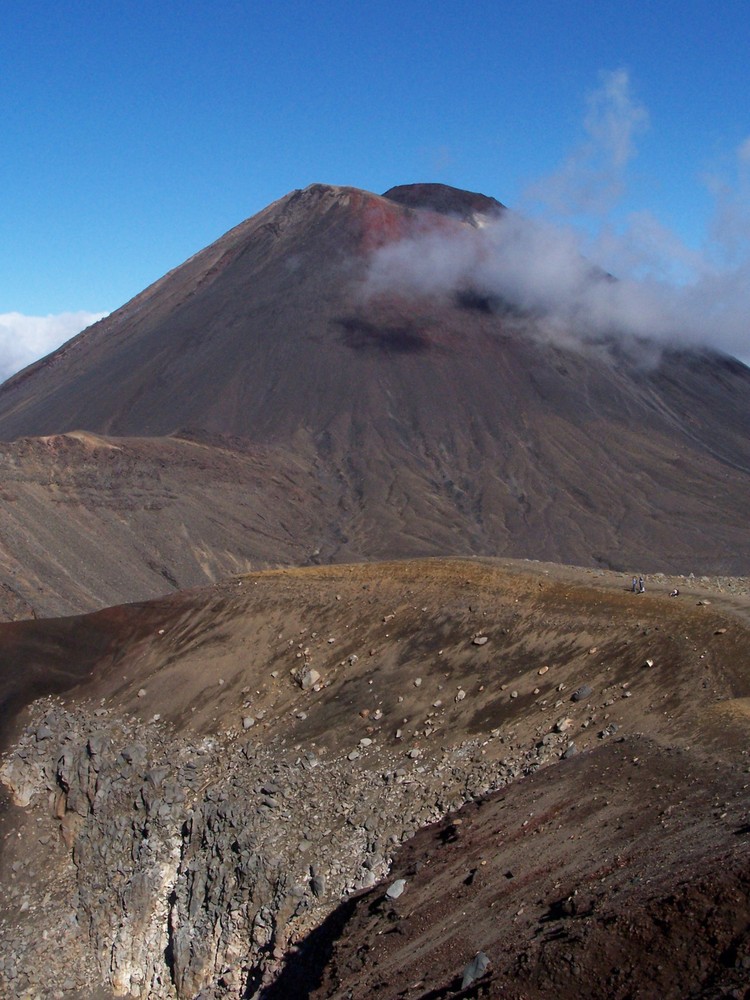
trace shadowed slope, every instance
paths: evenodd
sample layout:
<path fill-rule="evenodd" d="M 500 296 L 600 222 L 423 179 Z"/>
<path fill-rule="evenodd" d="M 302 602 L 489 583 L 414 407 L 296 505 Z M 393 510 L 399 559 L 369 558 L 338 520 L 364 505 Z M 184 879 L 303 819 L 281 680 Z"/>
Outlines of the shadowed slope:
<path fill-rule="evenodd" d="M 416 1000 L 480 997 L 513 1000 L 601 1000 L 630 1000 L 633 996 L 694 997 L 745 997 L 750 950 L 750 831 L 744 821 L 750 797 L 739 785 L 732 765 L 702 762 L 698 755 L 664 747 L 644 737 L 626 736 L 542 771 L 464 809 L 457 816 L 418 833 L 400 852 L 388 881 L 340 907 L 289 959 L 285 971 L 263 1000 L 281 1000 L 288 996 L 318 1000 L 412 997 Z M 478 953 L 487 961 L 475 980 L 462 989 L 465 973 Z M 404 896 L 390 903 L 383 893 L 398 877 L 406 880 Z M 733 800 L 718 822 L 709 803 L 727 799 Z"/>

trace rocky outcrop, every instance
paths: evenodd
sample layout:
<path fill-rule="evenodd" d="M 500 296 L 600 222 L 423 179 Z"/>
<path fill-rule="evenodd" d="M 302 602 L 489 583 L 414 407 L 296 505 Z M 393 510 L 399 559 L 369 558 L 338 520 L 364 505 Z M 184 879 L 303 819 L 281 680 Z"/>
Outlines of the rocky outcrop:
<path fill-rule="evenodd" d="M 44 905 L 58 909 L 44 938 L 27 937 L 6 925 L 15 980 L 0 970 L 4 995 L 40 985 L 40 968 L 47 983 L 61 989 L 75 967 L 80 989 L 104 983 L 115 996 L 166 998 L 250 997 L 272 980 L 284 954 L 346 896 L 386 876 L 394 848 L 427 822 L 559 754 L 562 736 L 526 750 L 512 746 L 502 762 L 486 760 L 480 739 L 421 753 L 379 749 L 377 741 L 363 740 L 357 751 L 319 757 L 313 748 L 260 745 L 246 731 L 193 741 L 177 736 L 157 719 L 147 724 L 111 715 L 108 710 L 72 711 L 50 699 L 38 704 L 19 744 L 2 766 L 2 781 L 53 846 L 45 864 L 70 890 Z M 29 913 L 42 905 L 38 880 L 30 879 L 26 894 Z M 498 730 L 488 741 L 504 741 Z"/>

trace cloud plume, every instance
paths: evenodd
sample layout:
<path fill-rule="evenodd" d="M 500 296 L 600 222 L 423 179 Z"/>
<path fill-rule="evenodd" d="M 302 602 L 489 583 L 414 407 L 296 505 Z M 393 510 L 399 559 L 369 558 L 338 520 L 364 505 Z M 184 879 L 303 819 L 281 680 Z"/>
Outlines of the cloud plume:
<path fill-rule="evenodd" d="M 750 361 L 750 138 L 737 149 L 734 179 L 714 182 L 715 218 L 705 250 L 691 249 L 647 212 L 632 212 L 615 223 L 615 215 L 627 186 L 627 168 L 636 154 L 635 139 L 648 123 L 647 111 L 630 97 L 628 74 L 621 70 L 604 78 L 601 89 L 590 97 L 584 124 L 587 138 L 550 177 L 531 186 L 527 211 L 508 211 L 496 217 L 479 219 L 476 228 L 458 223 L 449 230 L 424 228 L 403 240 L 383 246 L 373 255 L 366 287 L 369 295 L 388 293 L 450 296 L 470 290 L 533 316 L 535 333 L 569 346 L 616 337 L 632 351 L 654 358 L 646 340 L 669 346 L 709 346 Z M 532 204 L 546 208 L 541 215 L 534 213 Z"/>
<path fill-rule="evenodd" d="M 86 311 L 79 311 L 41 316 L 32 316 L 14 312 L 0 314 L 0 382 L 58 347 L 88 326 L 106 316 L 105 312 L 93 313 Z"/>
<path fill-rule="evenodd" d="M 539 200 L 555 213 L 564 216 L 593 214 L 601 217 L 612 209 L 622 197 L 627 187 L 627 167 L 636 155 L 636 139 L 649 127 L 648 111 L 632 97 L 628 71 L 619 69 L 603 75 L 601 86 L 587 97 L 587 108 L 583 124 L 586 137 L 566 158 L 554 173 L 530 186 L 526 197 Z"/>

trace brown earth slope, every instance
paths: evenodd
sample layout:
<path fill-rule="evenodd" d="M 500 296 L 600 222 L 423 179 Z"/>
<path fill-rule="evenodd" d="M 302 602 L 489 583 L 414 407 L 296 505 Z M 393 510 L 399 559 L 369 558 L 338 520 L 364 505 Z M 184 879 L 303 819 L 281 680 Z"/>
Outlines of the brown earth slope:
<path fill-rule="evenodd" d="M 750 762 L 748 758 L 750 599 L 748 582 L 649 578 L 646 595 L 628 593 L 626 578 L 610 573 L 487 560 L 434 560 L 251 573 L 219 587 L 56 622 L 19 622 L 0 626 L 4 692 L 15 704 L 42 693 L 37 672 L 45 667 L 62 696 L 40 700 L 5 729 L 12 748 L 1 773 L 17 802 L 3 816 L 4 989 L 51 989 L 64 996 L 237 997 L 548 997 L 742 996 L 750 959 Z M 462 991 L 464 968 L 481 951 L 490 961 L 484 977 Z M 388 902 L 384 890 L 402 876 L 404 894 Z M 462 812 L 410 836 L 465 803 Z"/>
<path fill-rule="evenodd" d="M 505 555 L 626 569 L 744 573 L 750 560 L 747 523 L 750 470 L 750 370 L 711 351 L 665 352 L 649 367 L 602 343 L 569 350 L 542 340 L 533 320 L 469 287 L 457 295 L 368 294 L 366 281 L 374 252 L 387 242 L 424 230 L 471 238 L 477 217 L 502 211 L 494 200 L 439 185 L 401 186 L 382 197 L 355 189 L 315 185 L 289 195 L 233 230 L 101 322 L 0 387 L 0 462 L 2 467 L 0 557 L 5 615 L 78 611 L 212 581 L 223 574 L 251 566 L 453 554 Z M 641 345 L 653 361 L 653 345 Z"/>
<path fill-rule="evenodd" d="M 316 562 L 325 537 L 334 535 L 338 492 L 314 464 L 306 465 L 295 455 L 237 443 L 174 438 L 110 439 L 84 432 L 0 443 L 0 458 L 4 471 L 0 494 L 0 579 L 6 581 L 0 595 L 0 617 L 8 619 L 71 614 L 222 579 L 229 574 L 262 566 Z"/>

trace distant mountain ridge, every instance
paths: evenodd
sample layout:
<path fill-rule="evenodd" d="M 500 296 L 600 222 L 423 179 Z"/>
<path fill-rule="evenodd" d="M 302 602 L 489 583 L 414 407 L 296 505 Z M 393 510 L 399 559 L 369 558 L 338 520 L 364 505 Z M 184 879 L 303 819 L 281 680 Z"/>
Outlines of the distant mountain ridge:
<path fill-rule="evenodd" d="M 493 198 L 440 185 L 420 184 L 393 188 L 383 196 L 352 188 L 316 184 L 282 198 L 236 227 L 92 328 L 0 386 L 0 440 L 15 486 L 0 495 L 7 524 L 5 575 L 8 585 L 28 602 L 44 583 L 44 550 L 68 552 L 55 571 L 57 597 L 79 583 L 73 562 L 80 531 L 105 550 L 110 531 L 117 530 L 119 568 L 101 596 L 106 564 L 84 593 L 58 606 L 84 609 L 100 602 L 153 596 L 160 588 L 206 583 L 237 566 L 449 554 L 510 555 L 624 569 L 744 573 L 750 563 L 747 517 L 750 488 L 750 369 L 711 350 L 665 351 L 652 369 L 594 350 L 567 350 L 534 336 L 533 319 L 509 315 L 471 288 L 451 297 L 366 292 L 372 252 L 415 231 L 458 232 L 505 208 Z M 116 447 L 123 438 L 128 459 L 118 465 L 104 447 L 28 447 L 17 438 L 53 438 L 81 431 Z M 111 505 L 111 469 L 117 466 L 117 488 L 141 514 L 117 515 Z M 213 518 L 196 519 L 208 496 L 225 499 Z M 57 526 L 43 543 L 36 537 L 44 519 Z M 189 539 L 189 560 L 176 554 L 176 538 Z M 217 485 L 228 479 L 236 485 L 231 503 Z M 38 572 L 24 579 L 32 548 Z M 148 530 L 148 556 L 137 533 Z"/>

